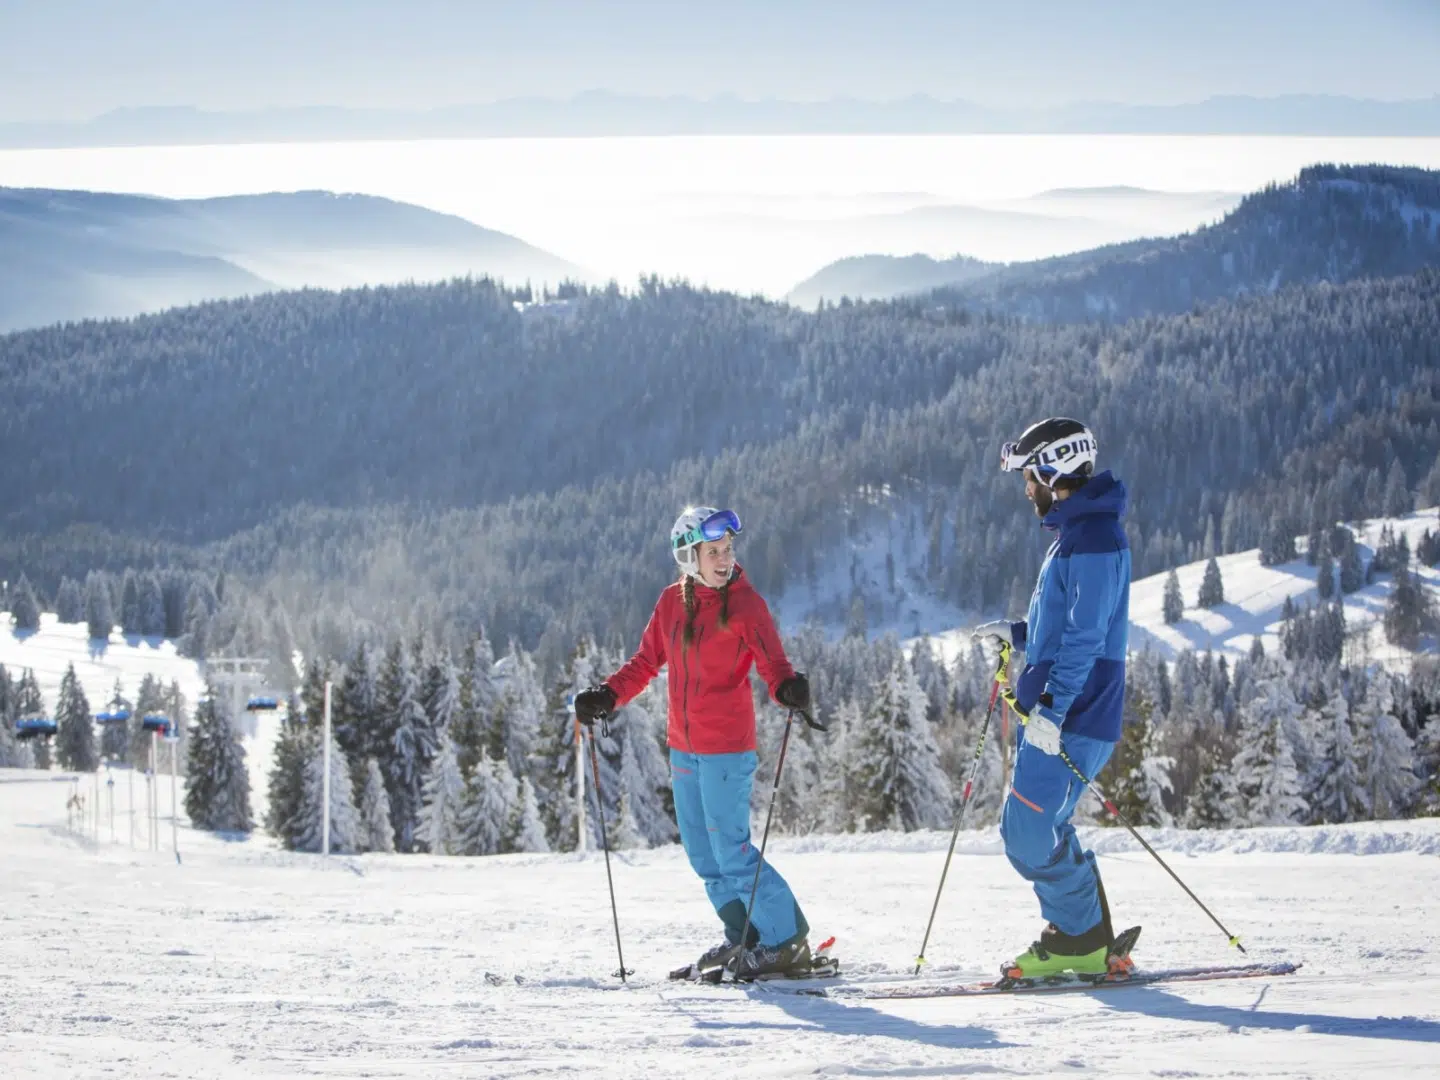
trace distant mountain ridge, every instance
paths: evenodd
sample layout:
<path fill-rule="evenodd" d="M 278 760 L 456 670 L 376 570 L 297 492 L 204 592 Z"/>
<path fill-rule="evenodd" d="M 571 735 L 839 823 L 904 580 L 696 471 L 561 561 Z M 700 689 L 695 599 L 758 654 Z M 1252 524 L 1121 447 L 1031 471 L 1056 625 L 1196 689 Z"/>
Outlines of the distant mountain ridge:
<path fill-rule="evenodd" d="M 226 299 L 303 286 L 334 287 L 486 274 L 518 284 L 584 278 L 578 267 L 507 234 L 485 229 L 461 218 L 378 197 L 312 191 L 184 200 L 84 191 L 0 188 L 0 331 L 86 318 L 123 317 L 213 299 Z"/>
<path fill-rule="evenodd" d="M 978 279 L 1001 268 L 1003 264 L 988 262 L 962 255 L 941 260 L 918 254 L 909 256 L 865 255 L 842 259 L 832 263 L 798 285 L 787 296 L 788 301 L 804 307 L 812 307 L 822 299 L 885 299 L 921 293 Z"/>
<path fill-rule="evenodd" d="M 1402 101 L 1382 101 L 1330 95 L 1222 96 L 1171 106 L 1088 101 L 1047 108 L 1005 108 L 917 95 L 888 100 L 831 99 L 822 101 L 750 100 L 723 94 L 711 98 L 634 96 L 596 90 L 564 98 L 517 98 L 415 111 L 314 106 L 239 112 L 218 112 L 178 106 L 120 108 L 81 123 L 0 123 L 0 147 L 46 147 L 387 139 L 722 134 L 1188 134 L 1410 136 L 1440 136 L 1440 96 Z"/>
<path fill-rule="evenodd" d="M 1440 264 L 1440 171 L 1385 165 L 1345 166 L 1322 164 L 1304 168 L 1294 180 L 1247 195 L 1220 222 L 1178 236 L 1134 241 L 1042 260 L 998 266 L 978 274 L 972 260 L 904 260 L 876 255 L 832 264 L 791 291 L 792 302 L 811 303 L 822 294 L 837 301 L 836 285 L 853 284 L 856 297 L 883 299 L 926 292 L 923 281 L 949 276 L 931 295 L 936 302 L 996 311 L 1049 322 L 1117 321 L 1139 316 L 1183 312 L 1199 304 L 1277 290 L 1289 285 L 1408 274 Z"/>

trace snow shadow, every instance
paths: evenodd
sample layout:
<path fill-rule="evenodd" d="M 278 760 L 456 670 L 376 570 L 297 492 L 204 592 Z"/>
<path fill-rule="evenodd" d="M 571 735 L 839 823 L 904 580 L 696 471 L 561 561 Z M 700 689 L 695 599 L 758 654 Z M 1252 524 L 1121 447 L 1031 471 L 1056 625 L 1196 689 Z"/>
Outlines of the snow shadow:
<path fill-rule="evenodd" d="M 1319 1034 L 1440 1044 L 1440 1022 L 1412 1016 L 1361 1018 L 1326 1014 L 1276 1011 L 1263 1007 L 1263 992 L 1253 1007 L 1246 1008 L 1195 1003 L 1159 987 L 1135 987 L 1104 997 L 1104 1003 L 1111 1011 L 1141 1014 L 1155 1018 L 1221 1025 L 1232 1031 L 1246 1029 L 1296 1032 L 1301 1030 Z"/>
<path fill-rule="evenodd" d="M 995 1050 L 1012 1048 L 1018 1045 L 998 1038 L 993 1030 L 987 1027 L 925 1024 L 860 1004 L 788 993 L 769 993 L 762 990 L 749 990 L 750 999 L 778 1008 L 796 1022 L 789 1024 L 761 1021 L 693 1017 L 698 1030 L 763 1029 L 790 1031 L 812 1029 L 843 1036 L 885 1036 L 950 1050 Z M 972 1067 L 962 1071 L 992 1071 L 987 1067 Z"/>

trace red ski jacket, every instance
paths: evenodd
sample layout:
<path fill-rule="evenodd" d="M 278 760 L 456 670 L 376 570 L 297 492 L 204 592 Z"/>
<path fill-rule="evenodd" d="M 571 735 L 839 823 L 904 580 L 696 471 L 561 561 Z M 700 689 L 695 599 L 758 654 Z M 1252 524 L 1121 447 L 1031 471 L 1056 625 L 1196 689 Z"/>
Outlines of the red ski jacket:
<path fill-rule="evenodd" d="M 696 583 L 695 592 L 696 609 L 691 646 L 682 647 L 686 613 L 680 582 L 670 585 L 662 592 L 635 654 L 606 681 L 621 706 L 637 696 L 668 662 L 668 746 L 691 753 L 713 754 L 742 752 L 756 749 L 755 713 L 748 675 L 753 663 L 773 695 L 780 683 L 794 675 L 766 604 L 738 568 L 728 587 L 727 627 L 719 627 L 720 591 Z"/>

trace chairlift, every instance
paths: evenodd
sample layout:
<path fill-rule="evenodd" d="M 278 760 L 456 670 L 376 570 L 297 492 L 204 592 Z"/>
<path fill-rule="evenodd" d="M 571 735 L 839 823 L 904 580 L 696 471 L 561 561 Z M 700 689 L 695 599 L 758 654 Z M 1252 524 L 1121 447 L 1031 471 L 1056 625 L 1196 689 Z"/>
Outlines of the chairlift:
<path fill-rule="evenodd" d="M 251 712 L 262 711 L 276 711 L 279 707 L 278 697 L 267 695 L 256 695 L 249 698 L 246 705 L 246 710 Z"/>
<path fill-rule="evenodd" d="M 147 732 L 157 732 L 163 737 L 170 737 L 173 727 L 170 718 L 162 714 L 146 714 L 142 720 L 142 729 Z"/>
<path fill-rule="evenodd" d="M 22 741 L 38 738 L 54 736 L 58 730 L 56 722 L 51 718 L 39 716 L 20 718 L 16 723 L 15 728 L 16 738 Z"/>
<path fill-rule="evenodd" d="M 120 724 L 128 722 L 130 715 L 128 708 L 121 707 L 111 709 L 95 714 L 94 720 L 101 725 Z"/>

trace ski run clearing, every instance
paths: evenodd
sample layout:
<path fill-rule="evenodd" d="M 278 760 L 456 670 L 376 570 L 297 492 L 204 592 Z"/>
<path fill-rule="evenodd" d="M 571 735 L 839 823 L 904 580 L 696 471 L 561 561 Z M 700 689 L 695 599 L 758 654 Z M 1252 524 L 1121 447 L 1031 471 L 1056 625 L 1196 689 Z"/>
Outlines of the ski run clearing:
<path fill-rule="evenodd" d="M 602 855 L 329 857 L 284 853 L 261 835 L 233 841 L 179 827 L 180 865 L 162 814 L 159 852 L 148 851 L 142 815 L 134 849 L 118 789 L 114 841 L 107 812 L 82 835 L 68 828 L 64 774 L 0 770 L 0 1074 L 10 1080 L 62 1077 L 796 1077 L 801 1076 L 1436 1077 L 1440 1051 L 1440 820 L 1196 834 L 1156 830 L 1153 838 L 1181 875 L 1247 945 L 1250 960 L 1302 962 L 1294 976 L 1039 996 L 885 1001 L 823 998 L 665 982 L 664 972 L 713 942 L 716 922 L 678 846 L 617 854 L 613 865 L 625 961 L 637 974 L 620 990 Z M 774 840 L 769 854 L 795 886 L 819 939 L 833 934 L 846 972 L 906 978 L 934 895 L 949 833 L 925 832 Z M 963 835 L 928 952 L 934 974 L 963 982 L 984 979 L 1040 930 L 1034 899 L 1006 863 L 993 831 Z M 1242 959 L 1157 865 L 1120 831 L 1093 829 L 1118 925 L 1144 924 L 1136 959 L 1142 967 L 1220 965 Z"/>

